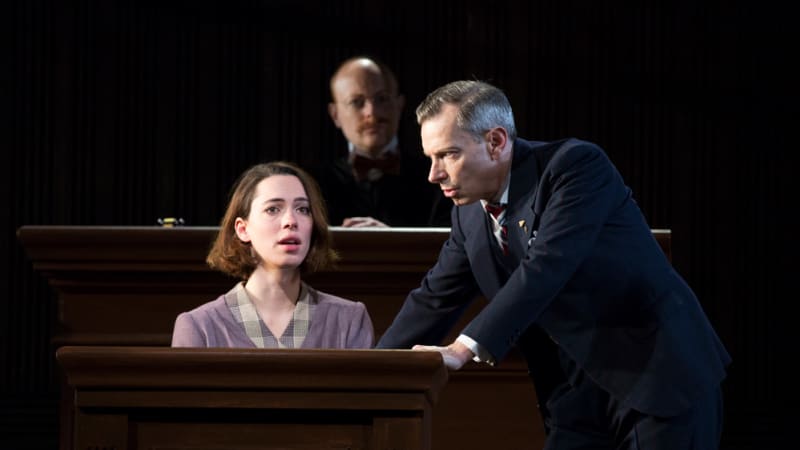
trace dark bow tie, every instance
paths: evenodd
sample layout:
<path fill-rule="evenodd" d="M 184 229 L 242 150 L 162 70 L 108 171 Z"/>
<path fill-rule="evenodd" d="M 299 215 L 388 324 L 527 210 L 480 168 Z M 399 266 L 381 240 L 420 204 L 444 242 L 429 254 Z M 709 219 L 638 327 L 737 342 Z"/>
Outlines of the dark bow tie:
<path fill-rule="evenodd" d="M 384 152 L 379 158 L 370 158 L 354 151 L 348 156 L 348 161 L 352 169 L 353 174 L 357 181 L 375 181 L 381 178 L 385 174 L 399 175 L 400 171 L 400 157 L 397 151 L 390 151 Z"/>

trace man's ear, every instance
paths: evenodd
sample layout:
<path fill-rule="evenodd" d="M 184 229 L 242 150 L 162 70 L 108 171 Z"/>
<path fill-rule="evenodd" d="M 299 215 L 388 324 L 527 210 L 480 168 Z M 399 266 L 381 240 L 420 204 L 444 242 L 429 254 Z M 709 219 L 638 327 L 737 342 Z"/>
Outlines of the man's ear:
<path fill-rule="evenodd" d="M 397 107 L 399 113 L 402 113 L 403 109 L 405 105 L 405 98 L 402 94 L 398 94 L 396 98 Z"/>
<path fill-rule="evenodd" d="M 494 159 L 499 159 L 500 156 L 505 148 L 508 141 L 508 134 L 504 127 L 494 127 L 486 133 L 486 140 L 489 147 L 490 156 Z"/>
<path fill-rule="evenodd" d="M 235 232 L 238 238 L 243 242 L 249 242 L 250 240 L 249 235 L 247 231 L 247 223 L 243 218 L 237 217 L 234 224 Z"/>
<path fill-rule="evenodd" d="M 333 122 L 337 128 L 341 128 L 341 124 L 339 123 L 338 116 L 338 112 L 335 103 L 332 102 L 328 104 L 328 112 Z"/>

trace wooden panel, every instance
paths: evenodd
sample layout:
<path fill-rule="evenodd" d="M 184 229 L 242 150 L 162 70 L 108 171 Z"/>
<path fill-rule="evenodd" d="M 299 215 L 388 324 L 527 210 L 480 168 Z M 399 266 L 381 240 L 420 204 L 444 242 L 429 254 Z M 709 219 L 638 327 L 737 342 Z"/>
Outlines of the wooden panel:
<path fill-rule="evenodd" d="M 447 371 L 439 354 L 404 350 L 226 349 L 200 349 L 156 347 L 64 346 L 57 351 L 57 357 L 66 374 L 68 385 L 74 389 L 75 431 L 75 449 L 287 449 L 386 449 L 397 448 L 427 450 L 431 448 L 431 412 L 447 379 Z"/>
<path fill-rule="evenodd" d="M 74 450 L 93 450 L 97 449 L 112 450 L 128 450 L 128 416 L 124 413 L 118 413 L 96 412 L 88 413 L 77 411 L 75 417 L 75 431 Z"/>
<path fill-rule="evenodd" d="M 179 313 L 211 300 L 228 290 L 236 281 L 208 268 L 203 261 L 216 232 L 216 227 L 161 228 L 155 227 L 92 227 L 24 226 L 17 233 L 36 269 L 42 273 L 59 294 L 59 328 L 55 338 L 57 344 L 128 345 L 169 345 L 173 321 Z M 409 291 L 418 286 L 423 276 L 434 263 L 448 234 L 448 229 L 388 229 L 355 230 L 333 227 L 334 246 L 342 257 L 337 269 L 306 276 L 306 281 L 319 290 L 366 303 L 378 336 L 388 327 Z M 671 234 L 669 230 L 652 230 L 667 257 L 671 257 Z M 462 325 L 482 308 L 484 300 L 480 299 L 466 312 Z M 126 321 L 115 320 L 121 316 L 126 317 Z"/>
<path fill-rule="evenodd" d="M 362 423 L 317 423 L 293 422 L 297 417 L 264 418 L 249 411 L 245 414 L 233 414 L 229 411 L 222 411 L 212 418 L 206 417 L 196 423 L 171 422 L 162 417 L 145 415 L 135 418 L 135 433 L 132 437 L 138 444 L 138 448 L 152 450 L 313 450 L 321 449 L 358 450 L 370 448 L 371 430 L 370 422 L 365 418 Z"/>

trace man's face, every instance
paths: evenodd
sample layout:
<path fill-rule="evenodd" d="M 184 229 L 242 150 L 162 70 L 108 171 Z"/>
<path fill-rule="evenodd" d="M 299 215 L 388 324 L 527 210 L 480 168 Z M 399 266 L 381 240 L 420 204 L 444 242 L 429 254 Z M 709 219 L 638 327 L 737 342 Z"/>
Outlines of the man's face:
<path fill-rule="evenodd" d="M 423 122 L 421 126 L 421 136 L 424 152 L 431 160 L 431 167 L 428 180 L 440 185 L 444 195 L 452 200 L 457 205 L 465 205 L 483 199 L 492 200 L 500 189 L 502 182 L 502 176 L 498 177 L 498 163 L 492 152 L 490 143 L 458 128 L 455 122 L 457 107 L 445 104 L 439 114 Z"/>
<path fill-rule="evenodd" d="M 381 74 L 378 67 L 373 64 L 364 64 L 357 61 L 339 71 L 331 85 L 334 101 L 329 104 L 329 113 L 336 126 L 341 129 L 346 139 L 358 149 L 376 156 L 388 145 L 397 132 L 403 104 L 403 96 L 398 96 L 396 90 Z"/>

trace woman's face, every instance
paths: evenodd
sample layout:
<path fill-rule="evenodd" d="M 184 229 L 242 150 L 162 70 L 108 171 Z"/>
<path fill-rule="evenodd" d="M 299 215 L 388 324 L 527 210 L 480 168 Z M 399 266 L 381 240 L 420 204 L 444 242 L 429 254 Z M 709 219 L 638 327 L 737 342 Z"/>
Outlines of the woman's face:
<path fill-rule="evenodd" d="M 290 175 L 274 175 L 260 181 L 256 188 L 255 194 L 251 204 L 249 216 L 245 218 L 237 217 L 235 223 L 236 235 L 244 242 L 250 242 L 258 256 L 259 266 L 266 270 L 297 269 L 305 259 L 310 249 L 313 223 L 309 200 L 302 184 L 297 177 Z"/>

